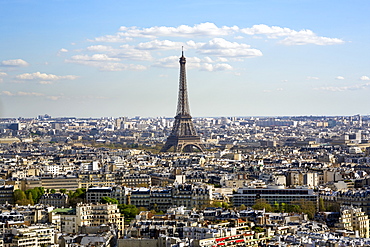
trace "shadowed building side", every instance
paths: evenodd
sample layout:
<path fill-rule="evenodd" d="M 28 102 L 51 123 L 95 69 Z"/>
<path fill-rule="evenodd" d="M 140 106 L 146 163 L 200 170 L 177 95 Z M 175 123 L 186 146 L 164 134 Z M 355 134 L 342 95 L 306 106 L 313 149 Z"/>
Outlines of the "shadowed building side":
<path fill-rule="evenodd" d="M 185 70 L 186 59 L 184 56 L 183 51 L 179 61 L 180 65 L 180 71 L 179 92 L 177 110 L 173 127 L 172 131 L 165 144 L 162 148 L 161 152 L 169 151 L 173 146 L 173 152 L 191 152 L 195 148 L 202 152 L 203 152 L 203 145 L 200 136 L 198 136 L 194 126 L 190 112 L 188 97 L 186 77 L 186 68 Z"/>

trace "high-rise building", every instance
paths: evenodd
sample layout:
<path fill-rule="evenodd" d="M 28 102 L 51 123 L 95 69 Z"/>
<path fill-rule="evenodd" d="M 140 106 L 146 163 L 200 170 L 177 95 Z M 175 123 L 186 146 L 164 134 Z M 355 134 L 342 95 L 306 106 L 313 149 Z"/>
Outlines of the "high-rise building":
<path fill-rule="evenodd" d="M 199 150 L 199 151 L 203 151 L 203 147 L 200 136 L 197 135 L 190 113 L 188 98 L 187 86 L 186 77 L 186 71 L 185 67 L 186 61 L 183 51 L 179 61 L 180 65 L 179 93 L 178 98 L 177 113 L 175 117 L 175 121 L 173 126 L 172 131 L 167 140 L 165 144 L 161 150 L 161 152 L 169 151 L 173 147 L 173 152 L 191 152 L 195 148 Z"/>

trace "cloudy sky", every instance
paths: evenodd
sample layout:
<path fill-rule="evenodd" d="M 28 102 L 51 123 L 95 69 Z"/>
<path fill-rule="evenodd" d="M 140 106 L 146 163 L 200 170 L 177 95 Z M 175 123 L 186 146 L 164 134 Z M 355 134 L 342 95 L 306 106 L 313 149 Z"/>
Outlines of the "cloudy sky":
<path fill-rule="evenodd" d="M 214 116 L 350 115 L 370 115 L 370 2 L 366 0 L 213 0 L 159 1 L 145 0 L 130 1 L 108 0 L 0 0 L 0 117 L 35 117 L 39 115 L 87 117 L 110 117 L 129 116 L 156 117 L 160 116 L 173 117 L 176 111 L 179 74 L 179 60 L 182 45 L 187 59 L 187 74 L 190 106 L 193 117 Z"/>

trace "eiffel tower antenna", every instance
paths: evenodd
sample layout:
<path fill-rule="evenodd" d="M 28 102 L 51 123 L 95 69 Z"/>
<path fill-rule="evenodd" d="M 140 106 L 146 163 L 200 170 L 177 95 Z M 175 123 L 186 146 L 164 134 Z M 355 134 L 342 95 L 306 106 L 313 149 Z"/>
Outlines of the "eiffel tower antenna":
<path fill-rule="evenodd" d="M 186 73 L 186 59 L 184 55 L 183 46 L 182 49 L 182 55 L 179 60 L 180 65 L 180 69 L 179 90 L 178 99 L 177 110 L 173 127 L 171 133 L 168 138 L 164 146 L 162 147 L 161 152 L 166 152 L 172 147 L 174 148 L 174 152 L 191 152 L 195 148 L 202 152 L 203 152 L 203 145 L 200 138 L 197 134 L 190 113 L 190 109 L 189 105 L 187 88 Z"/>

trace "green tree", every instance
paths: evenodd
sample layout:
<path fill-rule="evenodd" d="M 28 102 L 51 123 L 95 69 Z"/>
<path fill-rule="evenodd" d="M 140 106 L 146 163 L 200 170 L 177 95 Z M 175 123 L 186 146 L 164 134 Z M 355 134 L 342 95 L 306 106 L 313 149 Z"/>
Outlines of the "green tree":
<path fill-rule="evenodd" d="M 263 228 L 258 226 L 254 226 L 253 225 L 252 230 L 258 233 L 264 232 L 266 230 Z"/>
<path fill-rule="evenodd" d="M 73 197 L 74 192 L 70 190 L 69 192 L 68 190 L 68 197 L 71 198 Z"/>
<path fill-rule="evenodd" d="M 218 201 L 213 201 L 211 205 L 209 206 L 214 207 L 221 208 L 222 207 L 222 203 Z"/>
<path fill-rule="evenodd" d="M 66 194 L 67 190 L 65 189 L 60 189 L 60 191 L 59 189 L 60 193 Z"/>
<path fill-rule="evenodd" d="M 292 213 L 290 212 L 300 213 L 301 211 L 301 209 L 299 205 L 292 204 L 288 204 L 287 206 L 286 204 L 286 212 Z"/>
<path fill-rule="evenodd" d="M 45 192 L 44 188 L 42 187 L 34 187 L 36 188 L 26 190 L 25 194 L 26 192 L 27 196 L 29 193 L 32 193 L 32 197 L 35 203 L 38 203 L 41 197 Z"/>
<path fill-rule="evenodd" d="M 146 211 L 148 211 L 148 209 L 144 207 L 140 207 L 138 208 L 139 212 Z"/>
<path fill-rule="evenodd" d="M 74 207 L 76 207 L 77 204 L 85 201 L 86 193 L 86 188 L 78 188 L 75 192 L 71 191 L 68 192 L 69 200 L 69 206 Z"/>
<path fill-rule="evenodd" d="M 44 187 L 36 187 L 35 189 L 36 189 L 40 192 L 38 193 L 42 195 L 45 194 L 45 191 Z"/>
<path fill-rule="evenodd" d="M 119 204 L 118 207 L 120 211 L 120 213 L 124 215 L 125 221 L 129 221 L 128 222 L 135 218 L 135 216 L 139 213 L 139 209 L 134 205 L 128 204 Z"/>
<path fill-rule="evenodd" d="M 336 202 L 331 202 L 327 204 L 326 205 L 326 210 L 329 212 L 340 212 L 340 204 Z"/>
<path fill-rule="evenodd" d="M 272 206 L 265 200 L 263 199 L 257 199 L 255 204 L 251 207 L 256 210 L 261 210 L 265 209 L 265 211 L 270 212 L 274 211 L 273 210 Z"/>
<path fill-rule="evenodd" d="M 140 183 L 142 184 L 138 184 L 137 187 L 140 187 L 149 188 L 149 185 L 146 183 Z"/>
<path fill-rule="evenodd" d="M 19 189 L 18 189 L 14 191 L 13 196 L 15 202 L 26 199 L 26 195 L 25 192 Z"/>
<path fill-rule="evenodd" d="M 29 200 L 29 204 L 34 205 L 34 201 L 33 198 L 32 193 L 28 193 L 27 199 Z"/>
<path fill-rule="evenodd" d="M 35 188 L 33 189 L 29 189 L 24 192 L 27 194 L 27 195 L 31 193 L 32 195 L 32 197 L 35 203 L 36 202 L 37 204 L 38 200 L 37 201 L 38 197 L 38 192 Z"/>
<path fill-rule="evenodd" d="M 307 214 L 310 219 L 313 219 L 316 212 L 316 207 L 314 203 L 315 202 L 304 200 L 303 199 L 296 202 L 292 202 L 292 204 L 294 204 L 298 205 L 300 209 L 300 213 L 304 213 Z"/>
<path fill-rule="evenodd" d="M 13 194 L 14 201 L 16 204 L 23 205 L 27 205 L 33 203 L 33 200 L 32 202 L 28 199 L 27 198 L 26 193 L 24 191 L 17 189 L 19 190 L 15 190 Z"/>
<path fill-rule="evenodd" d="M 239 210 L 246 210 L 247 208 L 243 203 L 239 208 Z"/>
<path fill-rule="evenodd" d="M 51 193 L 53 194 L 57 192 L 56 191 L 55 189 L 51 189 L 50 192 Z"/>
<path fill-rule="evenodd" d="M 109 203 L 114 204 L 119 204 L 118 200 L 114 198 L 108 197 L 102 197 L 100 202 L 105 204 Z"/>
<path fill-rule="evenodd" d="M 86 194 L 86 188 L 79 188 L 72 194 L 72 198 L 79 198 L 84 199 Z"/>
<path fill-rule="evenodd" d="M 287 211 L 286 207 L 288 206 L 284 203 L 281 203 L 280 207 L 280 211 L 282 212 L 286 212 Z"/>
<path fill-rule="evenodd" d="M 321 212 L 325 212 L 326 211 L 325 204 L 323 198 L 320 197 L 319 200 L 319 211 Z"/>

